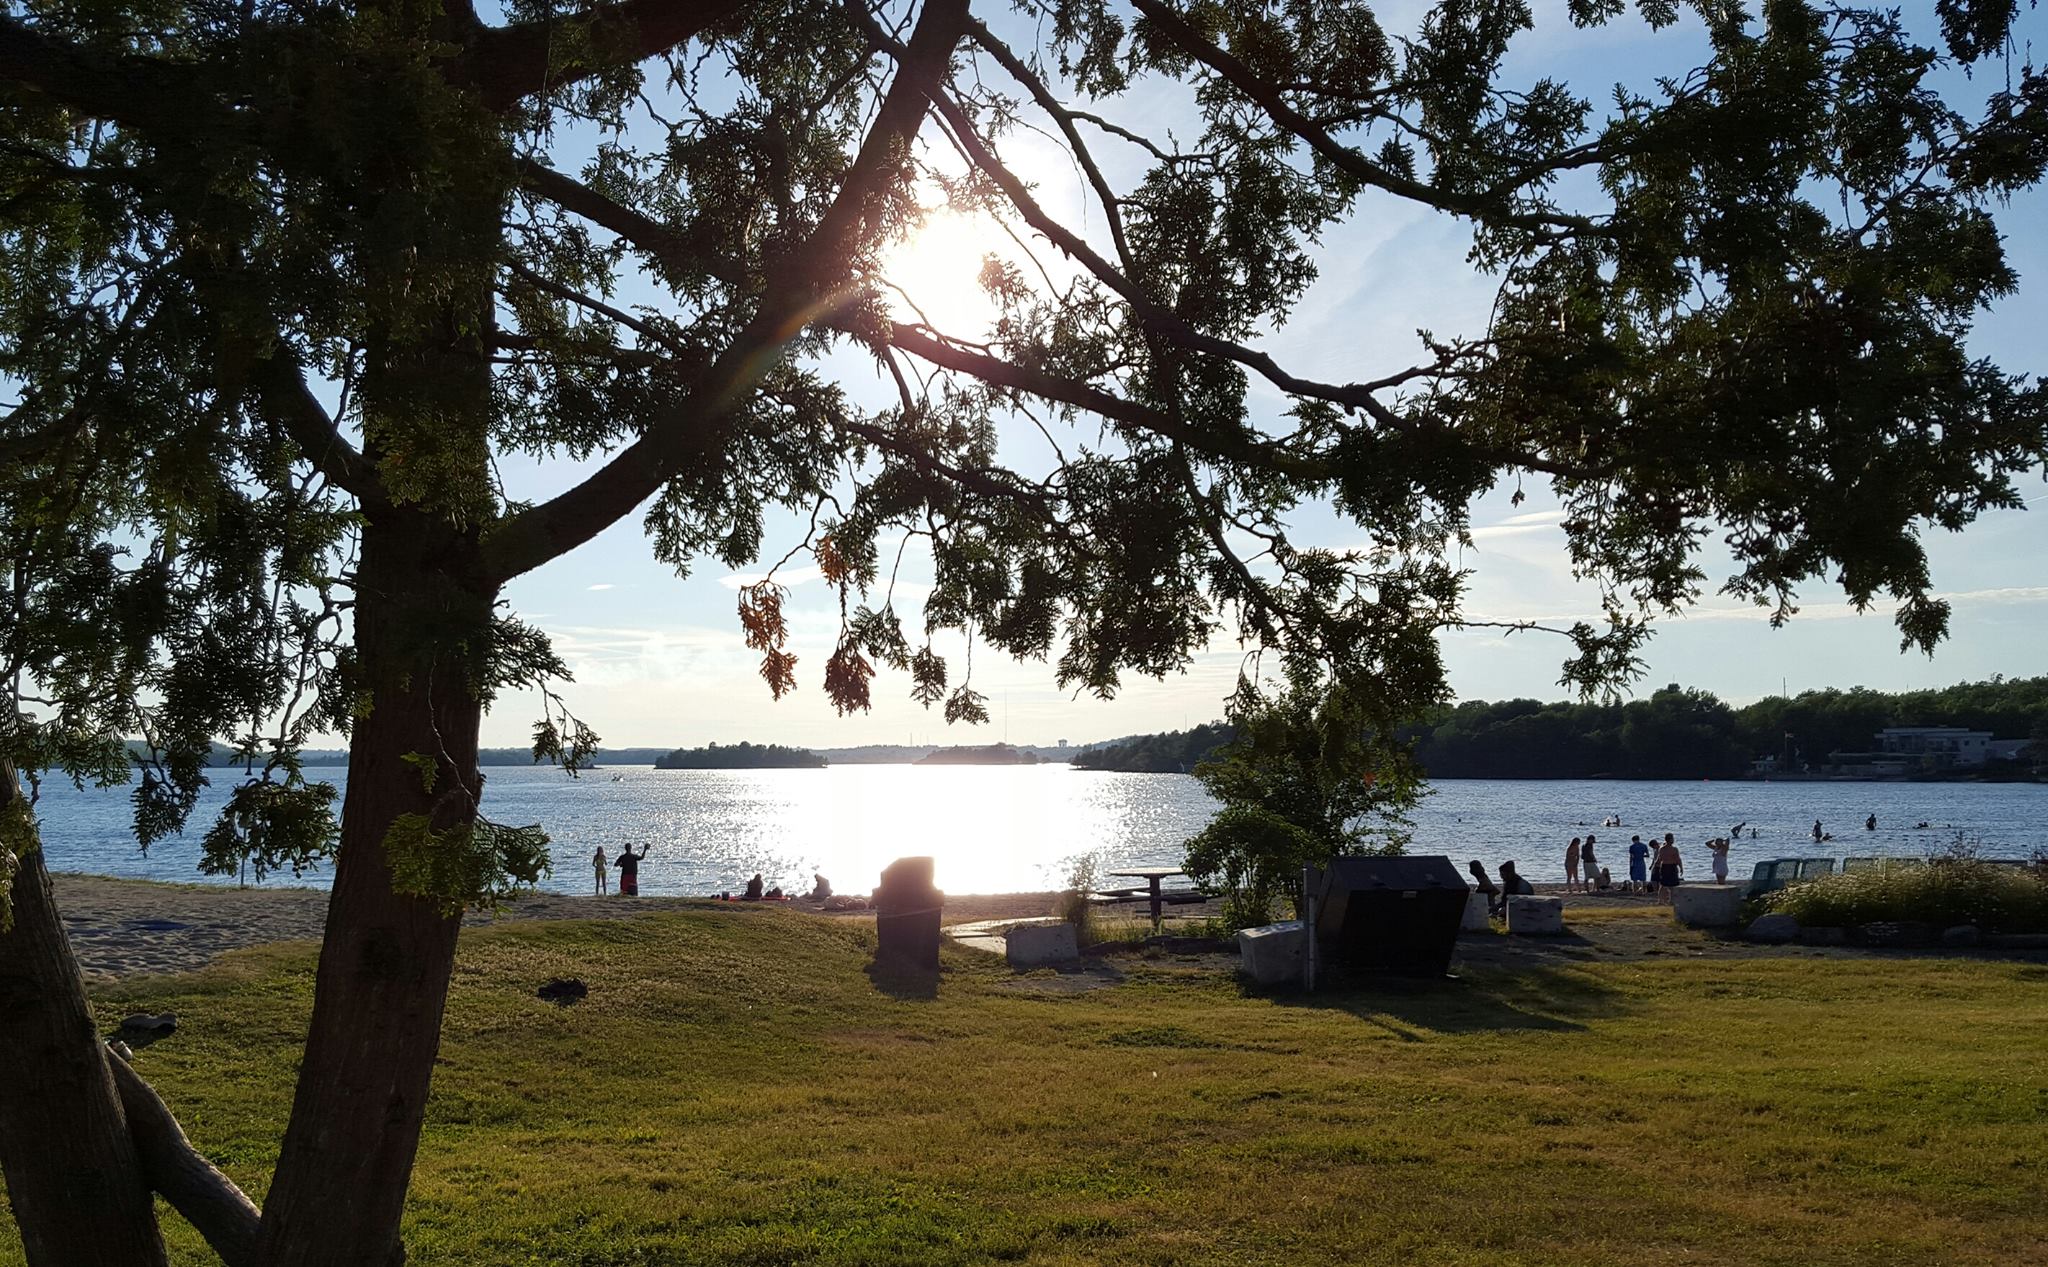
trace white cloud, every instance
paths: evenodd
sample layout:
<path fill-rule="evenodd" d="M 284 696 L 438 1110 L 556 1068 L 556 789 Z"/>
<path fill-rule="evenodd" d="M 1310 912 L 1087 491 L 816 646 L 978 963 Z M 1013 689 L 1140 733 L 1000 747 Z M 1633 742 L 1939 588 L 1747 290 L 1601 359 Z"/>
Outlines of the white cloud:
<path fill-rule="evenodd" d="M 587 592 L 598 592 L 611 590 L 617 587 L 612 583 L 597 583 L 586 586 Z"/>
<path fill-rule="evenodd" d="M 783 569 L 774 572 L 773 580 L 778 584 L 791 587 L 822 578 L 823 571 L 815 565 Z M 726 588 L 736 590 L 770 579 L 768 573 L 734 573 L 718 578 L 718 583 Z"/>

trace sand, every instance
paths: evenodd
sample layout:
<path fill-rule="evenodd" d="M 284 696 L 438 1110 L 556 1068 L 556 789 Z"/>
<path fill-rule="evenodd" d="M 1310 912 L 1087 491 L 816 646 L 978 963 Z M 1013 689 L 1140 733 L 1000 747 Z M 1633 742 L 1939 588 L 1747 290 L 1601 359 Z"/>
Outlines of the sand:
<path fill-rule="evenodd" d="M 52 876 L 56 900 L 81 968 L 89 979 L 113 979 L 137 974 L 193 971 L 229 950 L 271 942 L 316 941 L 322 936 L 328 897 L 325 890 L 290 888 L 241 889 L 60 873 Z M 504 920 L 626 918 L 702 905 L 704 898 L 570 896 L 544 893 L 510 902 L 495 913 L 471 912 L 464 925 L 482 925 Z M 1048 913 L 1055 897 L 1051 893 L 948 896 L 945 915 L 947 922 L 993 918 L 1021 918 Z M 801 901 L 790 904 L 797 909 L 818 910 L 816 905 Z"/>

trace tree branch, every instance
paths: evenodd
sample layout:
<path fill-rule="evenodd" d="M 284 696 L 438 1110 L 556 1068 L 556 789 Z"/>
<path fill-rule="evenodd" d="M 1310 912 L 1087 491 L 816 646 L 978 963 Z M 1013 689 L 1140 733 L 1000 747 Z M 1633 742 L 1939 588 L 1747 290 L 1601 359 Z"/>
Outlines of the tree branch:
<path fill-rule="evenodd" d="M 105 1055 L 146 1182 L 200 1233 L 227 1267 L 254 1267 L 260 1214 L 257 1206 L 225 1175 L 193 1147 L 167 1106 L 128 1061 L 110 1050 Z"/>
<path fill-rule="evenodd" d="M 623 0 L 559 18 L 480 28 L 445 71 L 451 81 L 474 87 L 488 109 L 505 112 L 524 97 L 565 86 L 612 68 L 633 65 L 683 43 L 742 11 L 746 0 Z"/>
<path fill-rule="evenodd" d="M 905 156 L 927 110 L 919 78 L 934 76 L 947 65 L 966 21 L 967 0 L 931 0 L 922 11 L 902 64 L 834 200 L 806 241 L 769 270 L 767 291 L 753 319 L 715 361 L 698 390 L 662 412 L 644 435 L 583 481 L 553 499 L 504 520 L 484 541 L 485 568 L 502 583 L 578 546 L 641 504 L 707 446 L 718 444 L 723 420 L 778 356 L 781 348 L 810 324 L 827 319 L 850 298 L 844 286 L 862 236 L 872 234 L 886 195 L 902 178 Z"/>
<path fill-rule="evenodd" d="M 384 503 L 388 497 L 373 464 L 350 444 L 306 385 L 303 370 L 290 346 L 281 339 L 273 344 L 268 356 L 259 357 L 252 366 L 251 379 L 261 413 L 283 429 L 307 458 L 329 481 L 367 505 Z"/>

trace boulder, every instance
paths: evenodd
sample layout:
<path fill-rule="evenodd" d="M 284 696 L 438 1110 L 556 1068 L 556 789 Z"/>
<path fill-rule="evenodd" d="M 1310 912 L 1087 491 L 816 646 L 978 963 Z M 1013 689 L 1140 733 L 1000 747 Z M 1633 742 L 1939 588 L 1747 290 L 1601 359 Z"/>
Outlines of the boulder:
<path fill-rule="evenodd" d="M 1756 919 L 1749 925 L 1744 934 L 1746 940 L 1771 944 L 1784 944 L 1798 939 L 1802 928 L 1795 917 L 1782 913 L 1768 913 Z"/>
<path fill-rule="evenodd" d="M 1259 985 L 1271 986 L 1299 982 L 1303 975 L 1302 957 L 1306 940 L 1302 921 L 1294 920 L 1241 930 L 1237 935 L 1241 972 Z"/>
<path fill-rule="evenodd" d="M 1803 928 L 1800 933 L 1800 941 L 1806 944 L 1826 946 L 1835 946 L 1847 944 L 1848 939 L 1847 930 L 1840 927 L 1823 926 Z"/>
<path fill-rule="evenodd" d="M 1563 899 L 1558 897 L 1532 896 L 1514 896 L 1507 899 L 1507 929 L 1510 934 L 1529 936 L 1555 936 L 1564 933 Z"/>
<path fill-rule="evenodd" d="M 1020 925 L 1007 930 L 1004 935 L 1006 960 L 1011 968 L 1025 968 L 1072 963 L 1080 957 L 1074 925 L 1065 921 L 1051 923 Z"/>
<path fill-rule="evenodd" d="M 1461 931 L 1469 932 L 1480 931 L 1490 931 L 1492 926 L 1490 910 L 1486 895 L 1479 891 L 1475 890 L 1469 893 L 1462 916 Z"/>
<path fill-rule="evenodd" d="M 1942 945 L 1956 947 L 1969 947 L 1978 945 L 1982 939 L 1979 929 L 1975 925 L 1963 924 L 1945 929 L 1941 935 Z"/>
<path fill-rule="evenodd" d="M 1710 928 L 1733 928 L 1740 923 L 1742 907 L 1746 897 L 1746 886 L 1730 884 L 1688 884 L 1680 884 L 1672 892 L 1674 917 L 1681 923 L 1691 927 Z"/>

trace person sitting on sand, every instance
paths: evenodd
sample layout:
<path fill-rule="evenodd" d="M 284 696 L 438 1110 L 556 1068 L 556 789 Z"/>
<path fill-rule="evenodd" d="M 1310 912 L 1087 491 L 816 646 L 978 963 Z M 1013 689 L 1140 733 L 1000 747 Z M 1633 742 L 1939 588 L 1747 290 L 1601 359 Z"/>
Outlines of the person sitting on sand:
<path fill-rule="evenodd" d="M 615 860 L 615 865 L 618 871 L 618 891 L 621 896 L 638 896 L 638 866 L 650 852 L 650 846 L 641 846 L 638 853 L 633 852 L 633 845 L 629 842 Z"/>
<path fill-rule="evenodd" d="M 1471 860 L 1468 864 L 1468 869 L 1476 879 L 1476 891 L 1485 897 L 1490 915 L 1498 916 L 1501 912 L 1503 898 L 1498 888 L 1491 879 L 1482 863 L 1478 860 Z"/>
<path fill-rule="evenodd" d="M 832 888 L 829 880 L 820 873 L 814 873 L 814 886 L 809 895 L 812 900 L 824 900 L 832 897 Z"/>
<path fill-rule="evenodd" d="M 607 855 L 601 844 L 595 851 L 592 857 L 592 862 L 594 869 L 594 891 L 596 895 L 605 895 L 608 885 L 608 872 Z"/>
<path fill-rule="evenodd" d="M 1507 860 L 1502 863 L 1499 868 L 1503 893 L 1503 904 L 1507 898 L 1515 896 L 1535 896 L 1535 891 L 1531 883 L 1519 875 L 1514 860 Z"/>
<path fill-rule="evenodd" d="M 1608 868 L 1603 866 L 1599 868 L 1597 878 L 1597 892 L 1609 892 L 1612 887 L 1612 881 Z"/>
<path fill-rule="evenodd" d="M 751 901 L 758 901 L 764 898 L 764 880 L 761 873 L 755 873 L 746 885 L 742 900 Z"/>
<path fill-rule="evenodd" d="M 1574 892 L 1578 889 L 1580 880 L 1580 867 L 1581 839 L 1573 836 L 1566 849 L 1564 860 L 1566 876 L 1566 893 Z"/>
<path fill-rule="evenodd" d="M 1671 904 L 1673 891 L 1680 882 L 1683 868 L 1682 859 L 1671 833 L 1666 833 L 1663 841 L 1656 853 L 1653 872 L 1659 904 Z"/>

